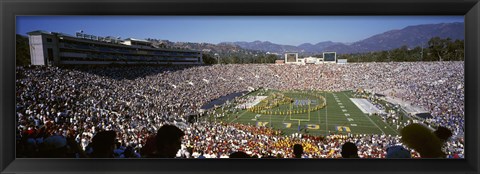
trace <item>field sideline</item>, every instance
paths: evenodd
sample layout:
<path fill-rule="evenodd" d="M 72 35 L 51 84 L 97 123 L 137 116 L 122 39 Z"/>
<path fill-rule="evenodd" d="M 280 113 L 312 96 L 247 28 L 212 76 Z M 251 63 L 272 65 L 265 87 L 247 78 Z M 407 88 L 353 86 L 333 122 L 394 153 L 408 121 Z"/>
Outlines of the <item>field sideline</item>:
<path fill-rule="evenodd" d="M 361 111 L 350 99 L 353 93 L 351 91 L 335 92 L 325 92 L 311 91 L 307 93 L 314 93 L 319 94 L 325 98 L 327 102 L 327 104 L 324 108 L 310 112 L 310 117 L 308 113 L 296 114 L 286 114 L 280 115 L 255 113 L 247 110 L 241 110 L 233 114 L 227 114 L 223 117 L 216 120 L 217 122 L 232 123 L 238 123 L 261 126 L 272 127 L 283 132 L 288 135 L 294 133 L 306 133 L 312 135 L 324 135 L 332 133 L 340 134 L 345 134 L 349 133 L 356 134 L 375 134 L 398 135 L 398 131 L 392 126 L 382 121 L 382 120 L 378 115 L 369 116 Z M 289 94 L 296 100 L 304 99 L 304 96 L 300 94 Z M 244 97 L 257 95 L 259 91 L 256 91 Z M 288 108 L 288 106 L 278 106 L 282 109 Z M 221 112 L 221 110 L 217 108 L 217 112 Z M 288 96 L 288 92 L 283 92 L 287 94 Z"/>

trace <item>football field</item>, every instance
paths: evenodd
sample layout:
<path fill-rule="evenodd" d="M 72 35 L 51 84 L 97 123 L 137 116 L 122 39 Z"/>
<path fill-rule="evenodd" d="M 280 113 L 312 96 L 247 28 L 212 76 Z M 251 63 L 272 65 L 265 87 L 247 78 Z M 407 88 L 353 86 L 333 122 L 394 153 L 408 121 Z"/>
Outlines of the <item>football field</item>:
<path fill-rule="evenodd" d="M 225 112 L 232 108 L 216 109 L 217 113 L 224 113 L 222 117 L 215 119 L 216 122 L 233 123 L 239 123 L 259 126 L 272 127 L 273 129 L 280 130 L 287 135 L 294 133 L 305 133 L 313 135 L 324 135 L 332 133 L 339 134 L 376 134 L 397 135 L 398 132 L 395 127 L 382 121 L 381 116 L 365 114 L 351 99 L 353 94 L 351 91 L 335 92 L 303 91 L 282 91 L 268 90 L 268 92 L 261 92 L 257 91 L 242 97 L 263 96 L 262 103 L 257 103 L 249 109 L 242 108 L 238 109 L 234 112 Z M 265 102 L 266 95 L 273 100 Z"/>

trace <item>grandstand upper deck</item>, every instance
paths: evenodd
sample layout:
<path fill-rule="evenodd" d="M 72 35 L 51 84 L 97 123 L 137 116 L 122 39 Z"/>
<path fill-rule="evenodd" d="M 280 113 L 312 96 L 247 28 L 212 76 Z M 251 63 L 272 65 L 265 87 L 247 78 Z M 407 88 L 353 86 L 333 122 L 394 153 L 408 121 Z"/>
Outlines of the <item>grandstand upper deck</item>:
<path fill-rule="evenodd" d="M 140 63 L 153 64 L 203 64 L 201 51 L 172 48 L 156 48 L 148 41 L 139 39 L 129 38 L 122 40 L 120 38 L 111 36 L 103 37 L 79 33 L 74 36 L 62 33 L 50 32 L 38 30 L 27 33 L 29 36 L 29 40 L 32 65 L 49 65 L 72 64 L 110 64 L 114 63 L 121 64 L 136 64 Z"/>

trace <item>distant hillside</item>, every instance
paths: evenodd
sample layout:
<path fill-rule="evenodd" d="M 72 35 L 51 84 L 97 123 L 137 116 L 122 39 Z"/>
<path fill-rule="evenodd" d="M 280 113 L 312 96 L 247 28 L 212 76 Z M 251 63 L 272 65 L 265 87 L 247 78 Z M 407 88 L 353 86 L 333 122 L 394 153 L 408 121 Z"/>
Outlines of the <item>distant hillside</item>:
<path fill-rule="evenodd" d="M 326 48 L 327 51 L 335 51 L 339 53 L 358 53 L 374 51 L 380 51 L 393 49 L 398 48 L 405 45 L 409 48 L 413 48 L 417 46 L 426 46 L 428 41 L 429 40 L 434 37 L 447 38 L 455 39 L 464 40 L 464 23 L 457 22 L 456 23 L 429 24 L 425 25 L 409 26 L 400 30 L 393 30 L 378 34 L 363 40 L 354 43 L 350 45 L 343 45 L 345 44 L 331 46 Z"/>
<path fill-rule="evenodd" d="M 298 52 L 304 55 L 313 55 L 327 51 L 335 51 L 340 54 L 345 53 L 358 53 L 387 50 L 399 48 L 405 44 L 408 48 L 412 48 L 423 45 L 426 46 L 429 39 L 435 37 L 457 39 L 464 40 L 464 22 L 457 22 L 455 23 L 427 24 L 423 25 L 409 26 L 402 29 L 392 30 L 352 43 L 345 44 L 343 43 L 329 41 L 316 43 L 318 44 L 305 43 L 298 46 L 276 44 L 267 41 L 241 42 L 225 42 L 221 44 L 227 44 L 239 46 L 246 49 L 263 51 L 267 52 L 283 54 L 285 52 Z"/>
<path fill-rule="evenodd" d="M 263 51 L 259 50 L 250 50 L 247 48 L 243 48 L 239 46 L 235 45 L 222 43 L 218 44 L 204 43 L 182 42 L 172 42 L 167 40 L 163 40 L 153 39 L 148 38 L 147 40 L 151 41 L 155 47 L 172 47 L 184 49 L 194 50 L 198 50 L 203 52 L 207 54 L 215 55 L 216 54 L 223 57 L 235 55 L 246 56 L 264 55 L 267 54 Z"/>
<path fill-rule="evenodd" d="M 229 64 L 232 63 L 274 63 L 277 58 L 278 60 L 281 56 L 273 54 L 268 54 L 264 51 L 258 50 L 253 50 L 241 47 L 236 45 L 225 43 L 214 44 L 208 43 L 179 42 L 173 42 L 166 40 L 162 40 L 146 38 L 151 42 L 152 42 L 154 47 L 164 47 L 168 48 L 171 47 L 183 49 L 194 50 L 198 50 L 203 52 L 203 59 L 206 64 L 213 64 L 217 63 L 217 59 L 221 63 Z"/>
<path fill-rule="evenodd" d="M 242 41 L 244 42 L 224 42 L 220 44 L 226 44 L 239 46 L 246 49 L 265 51 L 263 52 L 277 53 L 281 54 L 285 52 L 298 52 L 304 54 L 313 54 L 322 52 L 318 50 L 322 50 L 327 47 L 338 44 L 342 44 L 329 41 L 324 42 L 320 42 L 314 45 L 310 43 L 305 43 L 298 46 L 288 45 L 284 45 L 272 43 L 268 41 L 262 41 L 246 42 Z"/>

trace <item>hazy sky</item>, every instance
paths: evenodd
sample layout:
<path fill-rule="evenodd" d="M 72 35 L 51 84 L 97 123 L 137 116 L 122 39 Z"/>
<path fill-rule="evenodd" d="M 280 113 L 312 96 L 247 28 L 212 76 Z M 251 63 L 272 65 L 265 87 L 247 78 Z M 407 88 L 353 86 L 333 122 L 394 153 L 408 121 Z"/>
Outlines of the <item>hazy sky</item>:
<path fill-rule="evenodd" d="M 52 32 L 60 32 L 72 35 L 81 30 L 85 33 L 100 36 L 115 36 L 125 38 L 130 37 L 140 39 L 152 38 L 180 42 L 204 42 L 217 44 L 221 42 L 246 41 L 250 42 L 255 40 L 268 41 L 279 44 L 298 45 L 304 43 L 316 43 L 324 41 L 345 42 L 354 42 L 394 29 L 401 29 L 407 26 L 425 24 L 449 23 L 454 22 L 464 22 L 464 16 L 288 16 L 170 16 L 17 16 L 16 34 L 24 35 L 28 32 L 36 30 L 44 30 Z"/>

